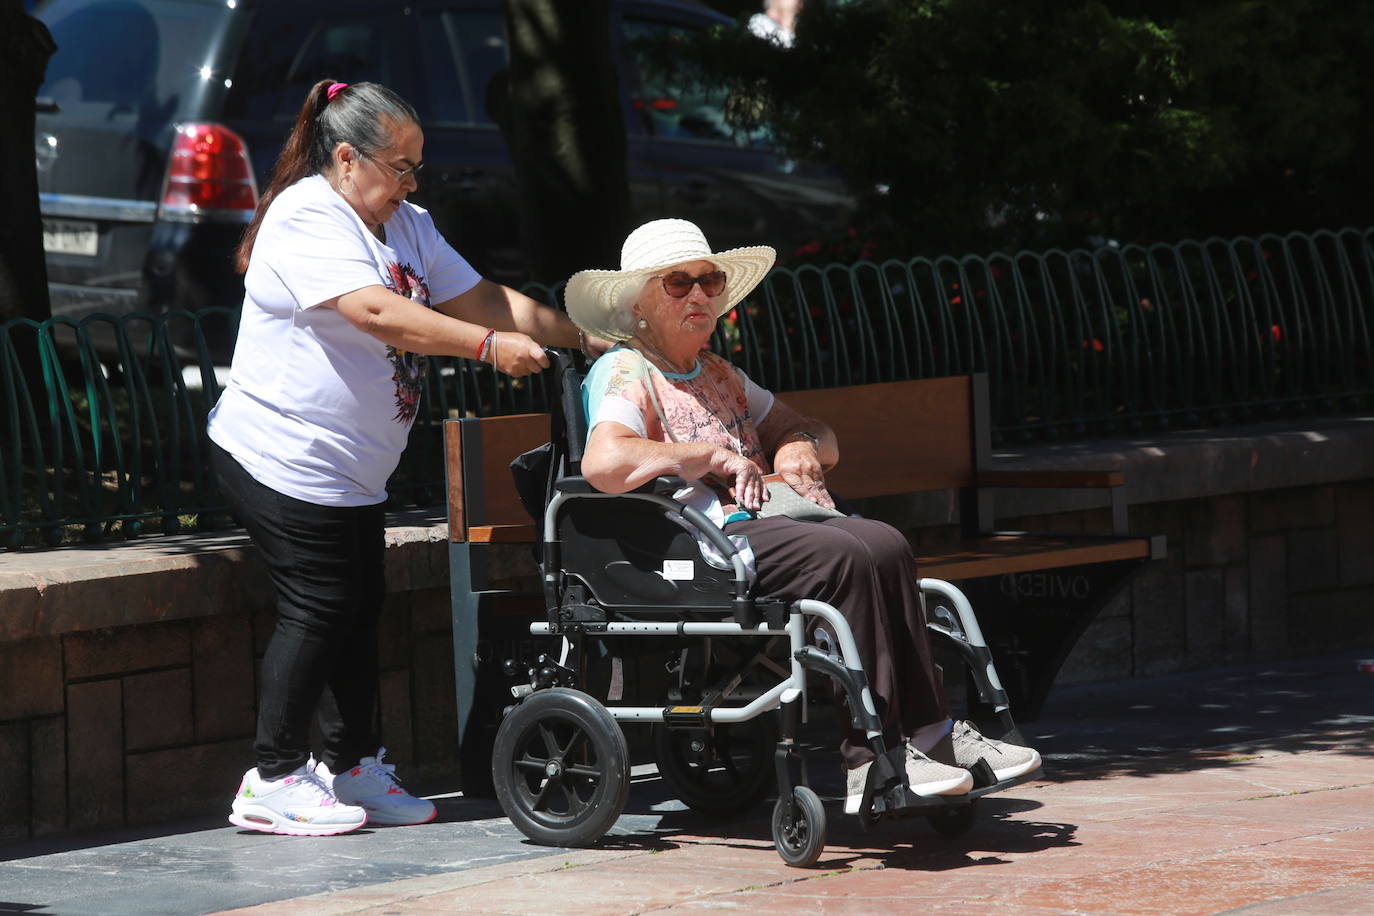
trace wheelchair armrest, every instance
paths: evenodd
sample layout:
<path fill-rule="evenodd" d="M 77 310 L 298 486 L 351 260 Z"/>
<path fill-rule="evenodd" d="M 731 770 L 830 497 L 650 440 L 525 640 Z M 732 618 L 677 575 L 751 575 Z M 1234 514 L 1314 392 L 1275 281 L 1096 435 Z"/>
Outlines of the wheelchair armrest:
<path fill-rule="evenodd" d="M 676 476 L 660 476 L 631 492 L 640 493 L 649 493 L 657 495 L 669 496 L 686 487 L 687 483 L 684 479 Z"/>
<path fill-rule="evenodd" d="M 688 485 L 682 478 L 674 476 L 662 476 L 648 482 L 640 487 L 627 492 L 635 494 L 645 494 L 669 496 Z M 569 476 L 557 479 L 554 485 L 557 491 L 570 494 L 600 493 L 581 476 Z"/>
<path fill-rule="evenodd" d="M 595 488 L 581 476 L 570 475 L 556 480 L 553 485 L 558 492 L 572 496 L 591 495 L 601 497 L 620 496 L 624 497 L 647 496 L 658 497 L 668 505 L 675 506 L 678 514 L 712 543 L 722 556 L 736 560 L 740 549 L 702 511 L 671 499 L 672 495 L 687 486 L 686 480 L 676 476 L 660 476 L 635 489 L 619 494 L 605 494 Z"/>

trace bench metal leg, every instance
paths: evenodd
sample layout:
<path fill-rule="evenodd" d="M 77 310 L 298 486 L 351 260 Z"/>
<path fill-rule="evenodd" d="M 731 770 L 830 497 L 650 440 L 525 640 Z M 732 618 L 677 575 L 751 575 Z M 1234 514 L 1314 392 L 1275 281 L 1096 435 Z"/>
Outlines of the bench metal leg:
<path fill-rule="evenodd" d="M 1005 680 L 1004 686 L 1019 719 L 1026 721 L 1036 719 L 1066 658 L 1095 618 L 1126 586 L 1143 561 L 1127 560 L 1109 563 L 962 581 L 958 584 L 971 603 L 978 608 L 983 632 Z"/>

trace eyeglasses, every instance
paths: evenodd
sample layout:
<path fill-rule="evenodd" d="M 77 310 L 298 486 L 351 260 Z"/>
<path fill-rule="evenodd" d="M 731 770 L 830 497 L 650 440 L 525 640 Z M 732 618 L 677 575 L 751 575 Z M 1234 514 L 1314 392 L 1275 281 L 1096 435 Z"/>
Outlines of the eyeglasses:
<path fill-rule="evenodd" d="M 367 159 L 391 172 L 398 183 L 403 183 L 407 177 L 414 177 L 425 167 L 423 162 L 404 170 L 400 170 L 381 160 L 354 147 L 354 151 L 361 157 Z"/>
<path fill-rule="evenodd" d="M 664 290 L 671 298 L 684 298 L 689 294 L 694 284 L 700 284 L 703 293 L 709 297 L 715 297 L 721 295 L 725 289 L 727 279 L 725 271 L 716 270 L 694 277 L 684 271 L 675 271 L 660 276 Z"/>

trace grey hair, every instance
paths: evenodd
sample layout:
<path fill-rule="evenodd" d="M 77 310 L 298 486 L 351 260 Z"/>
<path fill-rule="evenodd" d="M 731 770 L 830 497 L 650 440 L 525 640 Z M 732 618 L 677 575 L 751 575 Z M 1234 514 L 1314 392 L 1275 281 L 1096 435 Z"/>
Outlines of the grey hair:
<path fill-rule="evenodd" d="M 364 82 L 350 84 L 325 105 L 318 115 L 317 126 L 309 154 L 313 171 L 322 171 L 328 167 L 338 142 L 347 143 L 366 155 L 373 155 L 390 145 L 392 132 L 398 124 L 419 123 L 418 114 L 412 106 L 391 90 L 376 83 Z"/>
<path fill-rule="evenodd" d="M 348 143 L 364 155 L 373 155 L 391 144 L 391 132 L 399 125 L 419 122 L 418 115 L 412 107 L 392 91 L 375 83 L 349 84 L 329 96 L 334 80 L 324 79 L 311 87 L 250 221 L 235 252 L 235 268 L 241 273 L 247 270 L 259 228 L 267 210 L 280 192 L 307 176 L 321 173 L 330 167 L 334 150 L 339 143 Z"/>
<path fill-rule="evenodd" d="M 645 275 L 639 282 L 626 284 L 618 293 L 616 307 L 609 319 L 612 327 L 634 337 L 637 331 L 636 321 L 633 311 L 633 307 L 638 301 L 647 284 L 651 278 Z"/>

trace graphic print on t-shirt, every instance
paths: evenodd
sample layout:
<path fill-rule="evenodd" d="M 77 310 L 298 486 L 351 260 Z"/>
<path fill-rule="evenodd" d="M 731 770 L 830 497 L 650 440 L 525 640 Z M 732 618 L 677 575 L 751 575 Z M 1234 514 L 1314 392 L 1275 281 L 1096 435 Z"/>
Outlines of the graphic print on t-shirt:
<path fill-rule="evenodd" d="M 427 368 L 427 358 L 423 355 L 398 349 L 388 344 L 387 354 L 394 368 L 396 414 L 392 419 L 402 423 L 409 423 L 415 417 Z M 426 307 L 430 307 L 429 290 L 423 279 L 410 266 L 387 262 L 390 281 L 387 286 L 391 291 L 415 301 Z"/>

